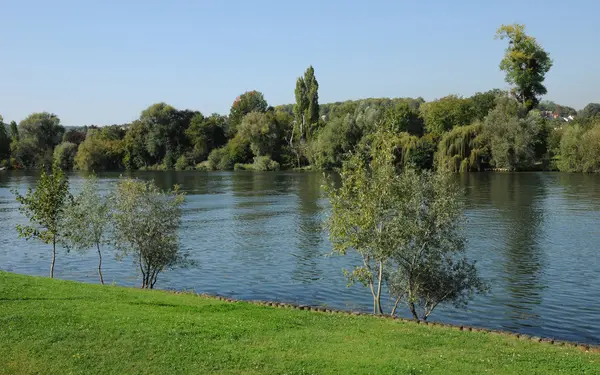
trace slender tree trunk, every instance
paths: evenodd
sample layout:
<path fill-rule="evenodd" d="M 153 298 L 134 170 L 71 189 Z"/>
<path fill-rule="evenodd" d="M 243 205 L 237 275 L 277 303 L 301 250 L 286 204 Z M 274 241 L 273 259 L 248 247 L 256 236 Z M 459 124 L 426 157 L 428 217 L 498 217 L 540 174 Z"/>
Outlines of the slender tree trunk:
<path fill-rule="evenodd" d="M 50 273 L 50 278 L 53 278 L 55 262 L 56 254 L 56 237 L 54 234 L 53 239 L 53 247 L 51 264 Z"/>
<path fill-rule="evenodd" d="M 99 245 L 99 243 L 96 243 L 97 247 L 97 251 L 99 256 L 98 271 L 99 277 L 102 285 L 104 285 L 104 283 L 102 271 L 101 266 L 102 268 L 102 254 Z"/>
<path fill-rule="evenodd" d="M 413 302 L 410 302 L 409 304 L 409 308 L 411 312 L 412 316 L 413 314 L 414 319 L 419 320 L 418 314 L 417 314 L 415 306 Z"/>
<path fill-rule="evenodd" d="M 381 288 L 382 284 L 383 266 L 383 262 L 380 261 L 379 264 L 378 287 L 377 285 L 377 295 L 376 299 L 377 301 L 378 313 L 384 313 L 382 312 L 381 301 Z"/>
<path fill-rule="evenodd" d="M 393 316 L 395 315 L 397 307 L 399 303 L 401 298 L 397 298 L 395 301 L 395 303 L 393 307 L 390 315 Z"/>

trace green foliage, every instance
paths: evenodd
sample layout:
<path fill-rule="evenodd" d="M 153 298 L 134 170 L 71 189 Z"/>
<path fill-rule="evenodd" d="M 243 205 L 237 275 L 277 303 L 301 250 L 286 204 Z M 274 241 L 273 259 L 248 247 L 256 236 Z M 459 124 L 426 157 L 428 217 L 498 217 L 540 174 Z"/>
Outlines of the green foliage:
<path fill-rule="evenodd" d="M 7 129 L 3 122 L 3 118 L 0 114 L 0 161 L 6 159 L 10 158 L 10 146 L 11 140 Z"/>
<path fill-rule="evenodd" d="M 531 169 L 539 158 L 546 152 L 546 142 L 547 130 L 544 120 L 537 111 L 533 111 L 525 115 L 524 109 L 517 101 L 507 98 L 500 98 L 496 107 L 488 116 L 484 124 L 484 136 L 489 143 L 491 154 L 491 163 L 497 168 L 512 170 L 524 170 Z"/>
<path fill-rule="evenodd" d="M 258 156 L 254 158 L 253 169 L 257 171 L 276 171 L 280 169 L 280 167 L 279 163 L 271 159 L 270 157 L 266 156 Z"/>
<path fill-rule="evenodd" d="M 114 244 L 120 256 L 131 255 L 136 262 L 142 274 L 142 288 L 153 288 L 157 280 L 159 273 L 166 269 L 188 265 L 185 255 L 181 253 L 177 234 L 181 221 L 181 207 L 184 201 L 184 196 L 176 185 L 173 191 L 165 192 L 159 190 L 154 183 L 130 179 L 123 179 L 118 184 L 112 197 L 114 210 L 114 231 L 113 238 Z"/>
<path fill-rule="evenodd" d="M 245 116 L 238 128 L 238 137 L 246 141 L 250 144 L 250 148 L 254 156 L 269 156 L 273 154 L 278 155 L 283 140 L 282 131 L 273 112 L 262 113 L 258 112 L 253 112 Z"/>
<path fill-rule="evenodd" d="M 177 160 L 174 166 L 176 170 L 181 171 L 194 169 L 194 160 L 191 156 L 181 155 Z"/>
<path fill-rule="evenodd" d="M 86 136 L 86 132 L 85 130 L 75 129 L 70 129 L 64 133 L 62 140 L 63 142 L 67 142 L 75 144 L 78 146 L 80 144 L 85 140 Z"/>
<path fill-rule="evenodd" d="M 319 114 L 318 91 L 319 86 L 314 73 L 314 68 L 310 65 L 305 72 L 303 77 L 298 77 L 296 85 L 295 94 L 296 102 L 293 108 L 293 112 L 295 116 L 295 122 L 300 140 L 308 139 L 311 135 L 319 121 Z"/>
<path fill-rule="evenodd" d="M 533 109 L 539 102 L 539 96 L 546 94 L 547 90 L 543 84 L 546 73 L 552 68 L 553 63 L 548 54 L 540 45 L 535 38 L 525 34 L 525 25 L 514 24 L 512 25 L 503 25 L 496 31 L 496 38 L 501 40 L 508 39 L 509 43 L 504 56 L 500 64 L 500 69 L 506 72 L 506 82 L 515 86 L 512 90 L 514 97 L 528 110 Z"/>
<path fill-rule="evenodd" d="M 110 243 L 111 210 L 108 198 L 99 194 L 98 181 L 94 175 L 88 176 L 80 193 L 66 208 L 61 222 L 63 230 L 62 241 L 66 248 L 83 252 L 95 247 L 99 257 L 98 272 L 101 284 L 104 284 L 102 269 L 102 254 L 101 247 Z"/>
<path fill-rule="evenodd" d="M 198 112 L 191 120 L 189 128 L 186 130 L 186 134 L 193 146 L 194 159 L 199 160 L 205 160 L 211 151 L 226 144 L 227 139 L 225 134 L 227 126 L 227 119 L 223 116 L 216 114 L 211 115 L 210 117 L 205 117 Z"/>
<path fill-rule="evenodd" d="M 122 169 L 123 165 L 125 152 L 124 145 L 124 141 L 118 140 L 112 140 L 104 138 L 105 133 L 97 129 L 92 129 L 88 131 L 85 141 L 80 144 L 74 160 L 76 169 L 84 171 L 96 171 Z"/>
<path fill-rule="evenodd" d="M 450 95 L 440 99 L 421 105 L 420 109 L 424 122 L 425 128 L 428 132 L 439 136 L 457 126 L 469 125 L 474 120 L 476 116 L 471 100 L 462 98 L 454 95 Z"/>
<path fill-rule="evenodd" d="M 235 136 L 238 126 L 246 115 L 252 112 L 266 112 L 268 105 L 261 92 L 255 90 L 246 92 L 236 98 L 231 107 L 229 117 L 229 122 L 228 137 L 231 138 Z"/>
<path fill-rule="evenodd" d="M 495 108 L 497 98 L 504 95 L 503 91 L 497 89 L 493 89 L 483 93 L 479 92 L 475 94 L 469 98 L 471 102 L 473 108 L 474 114 L 474 118 L 478 120 L 483 121 L 490 111 Z"/>
<path fill-rule="evenodd" d="M 63 142 L 56 146 L 54 150 L 54 157 L 53 155 L 54 163 L 64 170 L 69 170 L 73 169 L 75 157 L 77 153 L 78 148 L 76 144 L 69 142 Z"/>
<path fill-rule="evenodd" d="M 578 112 L 574 108 L 566 106 L 559 105 L 551 101 L 544 100 L 539 103 L 537 107 L 540 111 L 548 111 L 557 114 L 561 117 L 576 116 Z"/>
<path fill-rule="evenodd" d="M 384 123 L 387 129 L 395 133 L 406 132 L 412 135 L 422 136 L 424 129 L 424 123 L 418 110 L 412 109 L 407 102 L 400 102 L 386 108 L 384 115 Z"/>
<path fill-rule="evenodd" d="M 586 119 L 592 119 L 600 117 L 600 103 L 590 103 L 585 106 L 581 112 L 580 116 Z"/>
<path fill-rule="evenodd" d="M 63 228 L 62 225 L 62 217 L 65 211 L 66 206 L 71 198 L 68 179 L 58 166 L 54 164 L 51 174 L 47 174 L 45 170 L 42 171 L 35 190 L 29 188 L 27 194 L 23 196 L 15 190 L 13 192 L 16 196 L 16 200 L 20 203 L 19 211 L 29 219 L 30 225 L 18 225 L 16 227 L 20 237 L 27 239 L 36 239 L 46 244 L 52 244 L 52 261 L 50 271 L 50 277 L 53 277 L 56 254 L 56 244 L 59 242 Z"/>
<path fill-rule="evenodd" d="M 17 124 L 15 121 L 11 121 L 10 126 L 10 134 L 11 142 L 15 142 L 19 141 L 19 133 Z"/>
<path fill-rule="evenodd" d="M 600 121 L 590 128 L 587 129 L 577 124 L 566 128 L 560 142 L 560 157 L 557 164 L 560 171 L 575 172 L 600 172 Z"/>
<path fill-rule="evenodd" d="M 332 169 L 341 166 L 342 162 L 346 156 L 347 153 L 353 150 L 360 140 L 362 136 L 362 131 L 357 124 L 354 118 L 350 115 L 347 115 L 343 118 L 337 118 L 327 123 L 322 131 L 321 131 L 317 140 L 311 143 L 311 149 L 309 157 L 311 164 L 320 169 Z"/>
<path fill-rule="evenodd" d="M 481 171 L 486 164 L 489 156 L 489 152 L 487 143 L 482 135 L 483 127 L 481 123 L 476 123 L 472 125 L 456 127 L 449 132 L 444 134 L 439 143 L 436 155 L 436 164 L 438 169 L 458 172 Z"/>
<path fill-rule="evenodd" d="M 30 115 L 25 119 L 21 121 L 16 132 L 13 131 L 13 127 L 11 125 L 11 154 L 20 168 L 38 168 L 52 164 L 53 154 L 54 147 L 60 143 L 65 129 L 60 124 L 60 120 L 56 115 L 45 112 L 42 113 L 34 113 Z"/>
<path fill-rule="evenodd" d="M 418 172 L 411 168 L 405 168 L 398 174 L 398 141 L 391 133 L 384 131 L 376 134 L 371 144 L 352 154 L 343 165 L 341 173 L 341 186 L 337 189 L 331 182 L 327 187 L 332 207 L 332 211 L 327 223 L 334 251 L 341 254 L 351 251 L 358 253 L 363 263 L 350 271 L 344 271 L 351 282 L 360 282 L 369 287 L 373 298 L 373 312 L 382 314 L 381 295 L 385 282 L 397 305 L 400 300 L 406 301 L 414 317 L 419 318 L 417 310 L 422 309 L 421 317 L 425 320 L 438 304 L 447 303 L 464 306 L 474 293 L 485 291 L 485 287 L 477 275 L 476 267 L 464 257 L 464 238 L 460 227 L 464 219 L 459 190 L 447 174 L 437 174 L 427 171 Z"/>

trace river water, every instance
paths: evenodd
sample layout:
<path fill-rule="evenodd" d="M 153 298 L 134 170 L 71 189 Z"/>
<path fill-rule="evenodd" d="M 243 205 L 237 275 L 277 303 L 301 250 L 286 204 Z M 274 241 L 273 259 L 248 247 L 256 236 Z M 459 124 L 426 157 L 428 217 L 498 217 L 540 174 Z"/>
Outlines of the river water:
<path fill-rule="evenodd" d="M 508 330 L 527 334 L 596 344 L 600 344 L 600 175 L 549 173 L 479 173 L 456 176 L 465 190 L 468 224 L 466 229 L 469 257 L 476 260 L 481 273 L 491 286 L 490 294 L 476 297 L 465 311 L 443 306 L 432 313 L 431 320 Z M 260 299 L 370 311 L 372 302 L 369 291 L 361 285 L 348 287 L 341 269 L 357 264 L 354 256 L 331 256 L 331 246 L 322 225 L 328 211 L 328 202 L 322 191 L 323 174 L 285 172 L 269 173 L 135 172 L 134 176 L 144 179 L 154 179 L 162 189 L 179 183 L 187 194 L 180 237 L 183 249 L 189 251 L 198 264 L 192 268 L 168 271 L 160 276 L 156 287 L 193 290 L 245 299 Z M 37 174 L 2 171 L 0 177 L 0 270 L 45 277 L 49 272 L 50 246 L 17 238 L 14 224 L 26 222 L 19 212 L 11 188 L 24 192 L 35 185 Z M 95 253 L 80 254 L 58 251 L 55 277 L 94 283 L 98 282 Z M 130 286 L 139 285 L 139 277 L 131 260 L 117 261 L 106 248 L 104 271 L 105 282 Z M 119 173 L 105 173 L 100 176 L 102 189 L 109 189 L 119 178 Z M 82 176 L 73 173 L 69 178 L 74 192 L 82 185 Z"/>

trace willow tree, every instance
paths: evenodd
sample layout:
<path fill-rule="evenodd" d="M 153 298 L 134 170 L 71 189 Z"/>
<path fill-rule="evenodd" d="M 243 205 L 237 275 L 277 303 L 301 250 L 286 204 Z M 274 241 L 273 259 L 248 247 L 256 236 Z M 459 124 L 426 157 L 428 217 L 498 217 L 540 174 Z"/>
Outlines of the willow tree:
<path fill-rule="evenodd" d="M 489 152 L 488 147 L 483 135 L 483 126 L 479 123 L 466 126 L 460 126 L 453 129 L 444 135 L 438 144 L 438 149 L 436 155 L 436 164 L 439 169 L 448 170 L 452 172 L 458 172 L 481 171 L 488 158 Z"/>
<path fill-rule="evenodd" d="M 29 219 L 31 225 L 17 225 L 16 227 L 20 237 L 27 239 L 36 239 L 46 244 L 52 244 L 52 254 L 50 270 L 50 277 L 53 278 L 56 258 L 56 248 L 60 241 L 63 228 L 62 226 L 64 213 L 71 196 L 69 192 L 69 184 L 68 179 L 59 167 L 55 164 L 50 175 L 43 169 L 35 190 L 29 188 L 27 194 L 24 196 L 15 191 L 16 199 L 20 204 L 19 210 Z"/>
<path fill-rule="evenodd" d="M 539 96 L 546 94 L 547 90 L 543 84 L 546 73 L 552 68 L 553 63 L 548 54 L 541 46 L 534 37 L 530 36 L 525 33 L 525 25 L 517 24 L 511 25 L 503 25 L 497 30 L 495 38 L 501 40 L 508 39 L 509 44 L 501 61 L 499 68 L 507 73 L 505 78 L 506 82 L 515 86 L 511 91 L 516 99 L 529 110 L 533 109 L 539 102 Z"/>

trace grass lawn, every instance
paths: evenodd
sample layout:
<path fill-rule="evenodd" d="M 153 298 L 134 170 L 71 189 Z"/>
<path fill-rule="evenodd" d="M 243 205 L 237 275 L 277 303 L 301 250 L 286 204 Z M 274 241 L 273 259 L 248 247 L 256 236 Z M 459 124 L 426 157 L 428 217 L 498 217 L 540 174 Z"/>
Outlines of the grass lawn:
<path fill-rule="evenodd" d="M 213 373 L 236 374 L 519 374 L 600 374 L 600 354 L 584 352 L 576 348 L 556 346 L 481 332 L 464 332 L 444 327 L 435 327 L 365 316 L 355 316 L 259 306 L 241 302 L 233 303 L 191 295 L 86 284 L 0 272 L 0 374 L 196 374 Z"/>

